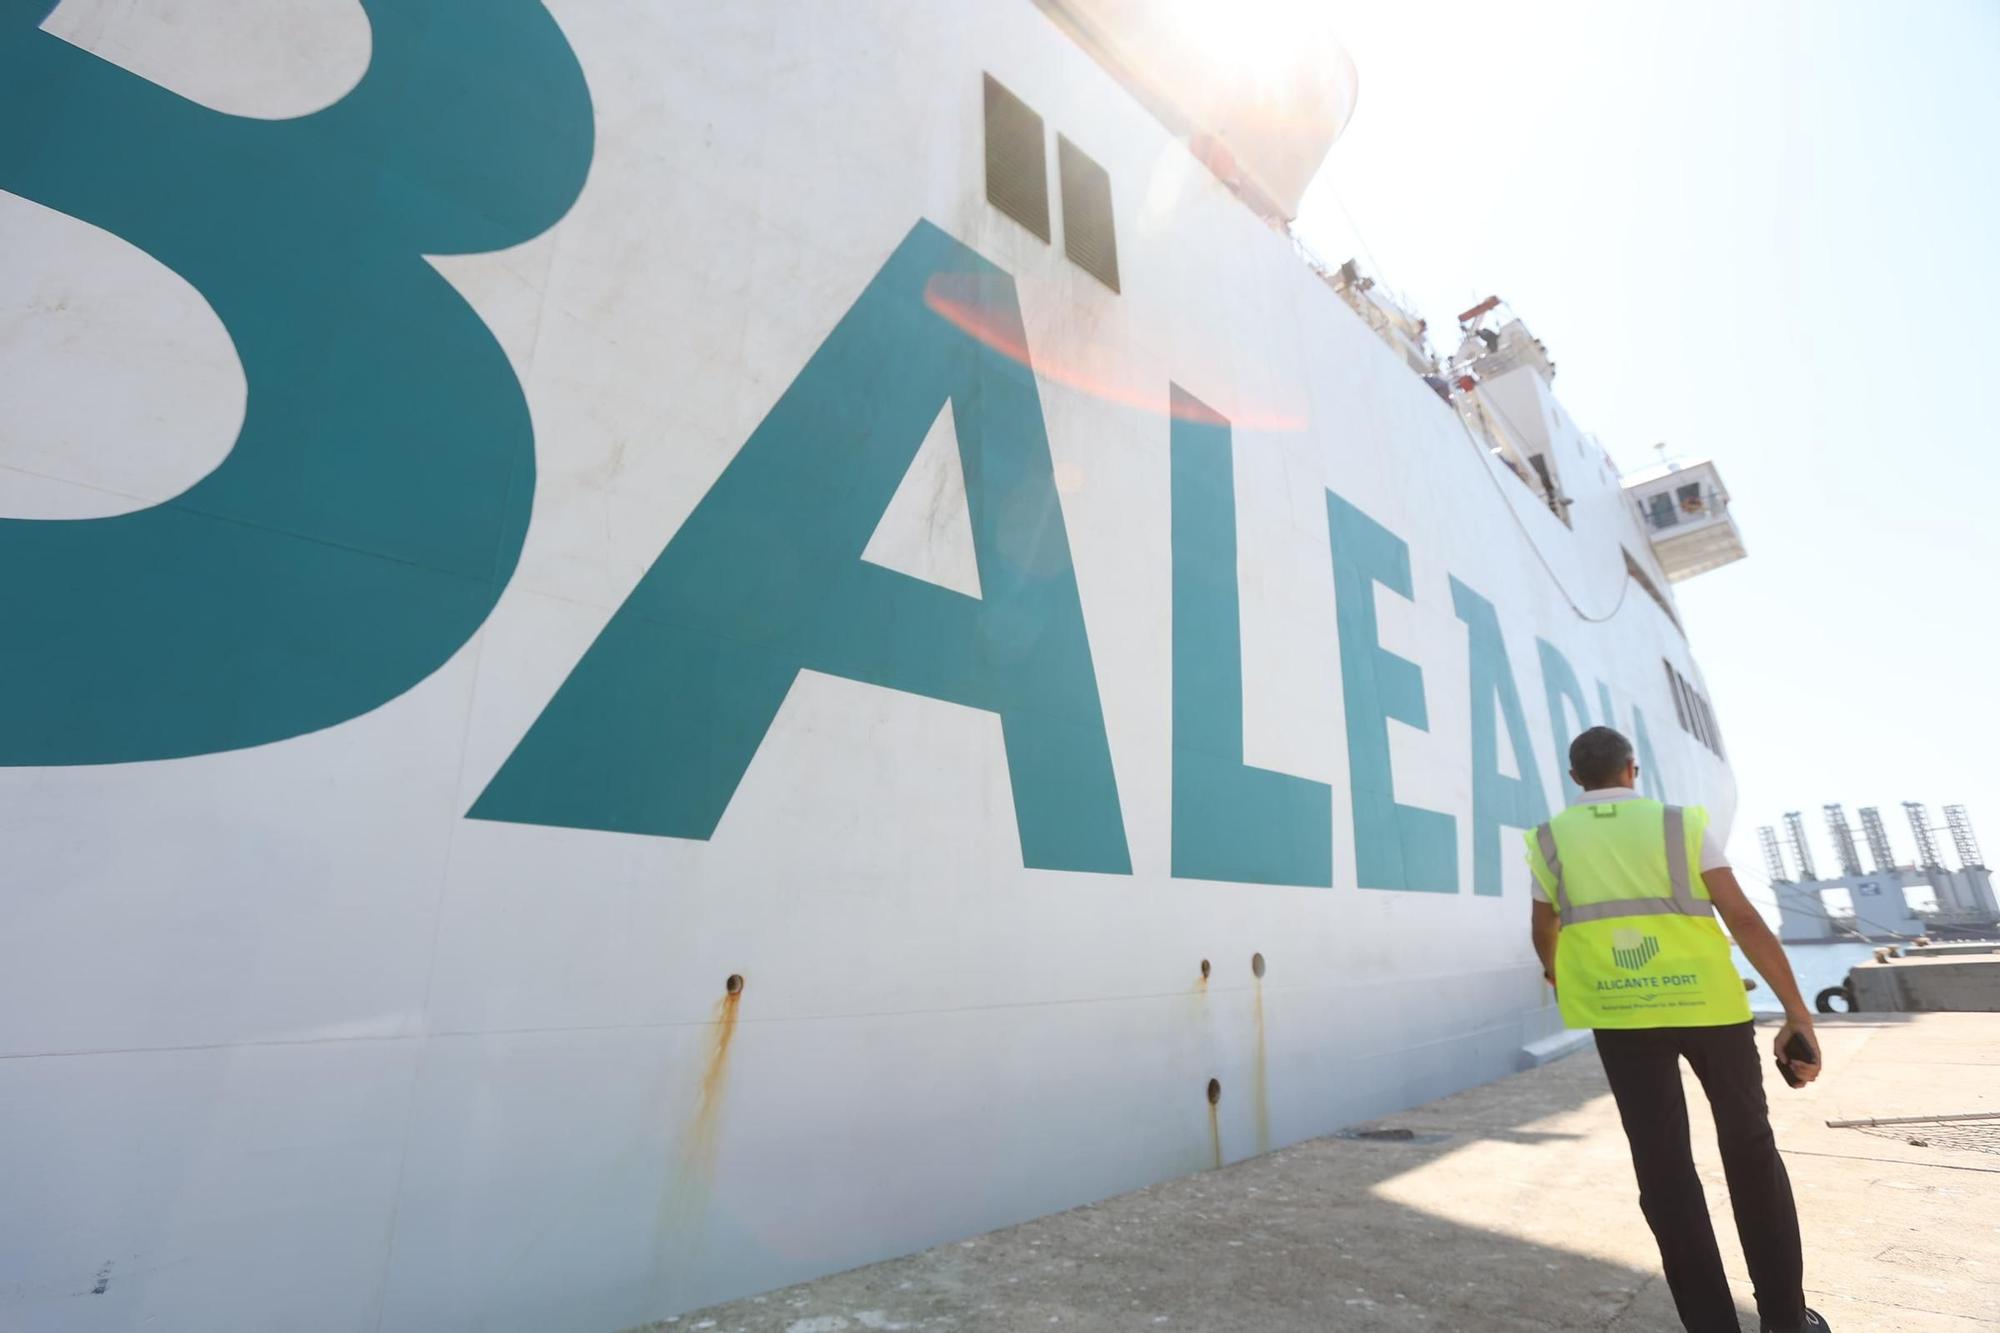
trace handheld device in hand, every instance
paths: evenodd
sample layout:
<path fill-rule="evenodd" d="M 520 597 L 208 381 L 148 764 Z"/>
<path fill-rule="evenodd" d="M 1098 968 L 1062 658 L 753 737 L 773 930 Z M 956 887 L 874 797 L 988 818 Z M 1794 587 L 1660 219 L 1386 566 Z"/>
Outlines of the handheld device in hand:
<path fill-rule="evenodd" d="M 1794 1031 L 1784 1049 L 1785 1058 L 1776 1060 L 1777 1067 L 1789 1086 L 1795 1088 L 1804 1086 L 1804 1080 L 1795 1075 L 1788 1061 L 1815 1064 L 1819 1062 L 1819 1054 L 1800 1032 Z"/>

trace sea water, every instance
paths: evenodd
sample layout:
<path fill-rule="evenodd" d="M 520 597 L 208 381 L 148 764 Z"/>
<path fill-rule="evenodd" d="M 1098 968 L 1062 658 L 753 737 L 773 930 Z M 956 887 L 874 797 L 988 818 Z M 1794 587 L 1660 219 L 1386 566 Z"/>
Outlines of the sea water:
<path fill-rule="evenodd" d="M 1843 984 L 1850 968 L 1871 959 L 1877 945 L 1852 941 L 1788 944 L 1785 948 L 1801 992 L 1809 1007 L 1822 989 Z M 1780 1013 L 1782 1008 L 1775 995 L 1739 951 L 1732 947 L 1735 962 L 1741 976 L 1759 981 L 1757 987 L 1748 994 L 1755 1013 Z"/>

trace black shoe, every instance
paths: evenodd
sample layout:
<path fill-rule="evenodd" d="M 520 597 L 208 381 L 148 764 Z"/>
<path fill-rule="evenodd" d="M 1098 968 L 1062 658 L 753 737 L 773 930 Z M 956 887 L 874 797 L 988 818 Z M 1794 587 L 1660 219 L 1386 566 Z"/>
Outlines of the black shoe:
<path fill-rule="evenodd" d="M 1803 1321 L 1799 1327 L 1799 1333 L 1830 1333 L 1830 1324 L 1816 1311 L 1809 1309 L 1805 1313 Z M 1775 1333 L 1770 1324 L 1760 1322 L 1761 1333 Z"/>

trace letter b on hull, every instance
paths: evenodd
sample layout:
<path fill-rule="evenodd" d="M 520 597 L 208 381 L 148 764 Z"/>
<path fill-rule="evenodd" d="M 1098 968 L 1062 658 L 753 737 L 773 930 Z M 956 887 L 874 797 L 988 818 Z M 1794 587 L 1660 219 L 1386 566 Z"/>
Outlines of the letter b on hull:
<path fill-rule="evenodd" d="M 312 116 L 272 122 L 222 115 L 171 93 L 35 28 L 49 4 L 0 4 L 0 188 L 118 235 L 197 288 L 231 333 L 249 388 L 247 415 L 230 454 L 212 472 L 172 499 L 117 516 L 75 520 L 0 519 L 0 766 L 103 764 L 176 758 L 271 743 L 335 725 L 377 708 L 440 668 L 482 624 L 510 577 L 524 541 L 534 480 L 533 432 L 525 400 L 499 343 L 424 256 L 497 250 L 529 239 L 558 220 L 581 189 L 594 148 L 591 106 L 581 69 L 551 17 L 532 1 L 370 0 L 373 58 L 366 78 L 342 101 Z"/>

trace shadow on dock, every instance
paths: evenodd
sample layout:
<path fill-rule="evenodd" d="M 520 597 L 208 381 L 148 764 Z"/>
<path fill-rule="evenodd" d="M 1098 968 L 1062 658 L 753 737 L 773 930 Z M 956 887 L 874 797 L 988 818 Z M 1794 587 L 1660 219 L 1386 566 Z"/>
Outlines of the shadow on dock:
<path fill-rule="evenodd" d="M 1588 1052 L 1326 1138 L 955 1243 L 645 1326 L 650 1329 L 756 1333 L 846 1333 L 877 1329 L 1292 1331 L 1337 1329 L 1676 1330 L 1678 1326 L 1637 1201 L 1627 1150 L 1594 1053 Z M 1806 1236 L 1808 1298 L 1838 1326 L 1929 1333 L 1978 1329 L 2000 1304 L 2000 1276 L 1984 1271 L 1978 1249 L 2000 1223 L 2000 1156 L 1856 1135 L 1825 1123 L 1848 1114 L 1935 1114 L 2000 1108 L 2000 1015 L 1876 1014 L 1822 1023 L 1830 1076 L 1794 1095 L 1767 1074 L 1775 1126 L 1791 1166 Z M 1701 1093 L 1687 1077 L 1696 1156 L 1745 1328 L 1757 1326 Z"/>

